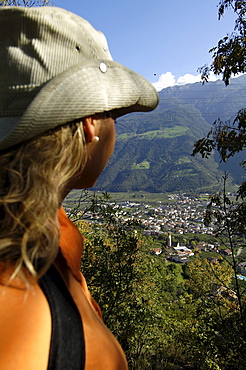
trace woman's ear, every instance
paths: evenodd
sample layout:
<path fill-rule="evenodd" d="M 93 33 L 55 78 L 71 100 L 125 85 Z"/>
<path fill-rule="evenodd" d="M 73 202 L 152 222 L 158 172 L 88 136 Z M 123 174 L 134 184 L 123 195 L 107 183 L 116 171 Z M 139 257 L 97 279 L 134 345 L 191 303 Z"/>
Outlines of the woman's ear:
<path fill-rule="evenodd" d="M 91 116 L 83 118 L 83 125 L 85 136 L 86 141 L 87 143 L 91 143 L 92 142 L 95 135 L 96 125 L 96 120 L 92 117 Z"/>

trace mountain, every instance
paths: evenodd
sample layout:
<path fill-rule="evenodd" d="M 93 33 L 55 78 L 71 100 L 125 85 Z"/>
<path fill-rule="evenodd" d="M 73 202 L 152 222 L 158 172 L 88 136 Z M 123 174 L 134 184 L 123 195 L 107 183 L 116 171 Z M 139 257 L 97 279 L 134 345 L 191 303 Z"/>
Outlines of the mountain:
<path fill-rule="evenodd" d="M 164 89 L 159 93 L 160 103 L 155 111 L 148 113 L 136 113 L 122 117 L 116 122 L 117 138 L 115 150 L 106 168 L 96 184 L 95 189 L 111 191 L 135 191 L 142 190 L 152 192 L 169 192 L 182 191 L 186 192 L 203 191 L 214 191 L 218 185 L 225 168 L 216 156 L 212 156 L 208 159 L 202 159 L 199 155 L 191 157 L 193 146 L 195 141 L 205 136 L 216 119 L 228 120 L 246 105 L 246 75 L 231 80 L 230 85 L 226 87 L 222 81 L 210 82 L 204 85 L 198 83 L 181 86 L 175 86 Z M 232 180 L 236 183 L 242 182 L 243 170 L 237 165 L 243 153 L 230 161 L 226 168 L 231 170 Z"/>

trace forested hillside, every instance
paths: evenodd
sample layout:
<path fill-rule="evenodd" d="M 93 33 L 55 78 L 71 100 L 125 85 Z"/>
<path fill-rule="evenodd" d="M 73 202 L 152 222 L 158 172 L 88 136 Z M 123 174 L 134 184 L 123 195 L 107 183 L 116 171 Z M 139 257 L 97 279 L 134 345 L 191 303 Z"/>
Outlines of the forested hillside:
<path fill-rule="evenodd" d="M 195 239 L 201 235 L 196 234 L 188 247 L 193 248 L 194 255 L 185 263 L 172 263 L 168 257 L 167 233 L 156 236 L 149 236 L 143 233 L 143 224 L 133 219 L 124 220 L 122 209 L 104 195 L 99 202 L 93 195 L 91 204 L 83 209 L 82 204 L 72 213 L 78 227 L 84 236 L 84 252 L 82 262 L 82 269 L 93 296 L 99 304 L 102 310 L 104 321 L 119 340 L 127 357 L 130 370 L 189 370 L 242 370 L 246 368 L 245 338 L 245 325 L 246 281 L 236 280 L 231 262 L 233 257 L 225 257 L 221 254 L 215 253 L 212 259 L 210 254 L 202 254 L 196 245 Z M 79 219 L 86 209 L 90 210 L 96 222 L 88 222 Z M 156 246 L 161 247 L 163 253 L 159 255 L 154 253 Z M 187 243 L 186 235 L 179 235 L 181 243 Z"/>
<path fill-rule="evenodd" d="M 231 80 L 230 86 L 225 86 L 221 80 L 203 85 L 199 83 L 181 86 L 176 86 L 164 89 L 160 93 L 160 103 L 157 109 L 150 113 L 136 113 L 119 119 L 117 123 L 117 139 L 115 151 L 107 167 L 96 185 L 96 189 L 111 191 L 129 191 L 144 190 L 152 192 L 195 191 L 215 191 L 224 169 L 230 171 L 234 182 L 240 183 L 243 172 L 238 165 L 240 157 L 233 158 L 226 166 L 220 164 L 217 158 L 212 156 L 205 160 L 199 157 L 191 157 L 194 142 L 198 139 L 207 134 L 213 122 L 218 118 L 225 120 L 230 119 L 240 109 L 244 107 L 246 99 L 246 75 Z"/>

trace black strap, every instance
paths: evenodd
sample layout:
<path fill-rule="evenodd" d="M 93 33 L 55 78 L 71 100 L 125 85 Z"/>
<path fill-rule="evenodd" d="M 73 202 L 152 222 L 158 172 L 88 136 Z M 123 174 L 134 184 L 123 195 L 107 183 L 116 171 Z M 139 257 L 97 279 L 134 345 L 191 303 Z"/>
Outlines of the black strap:
<path fill-rule="evenodd" d="M 51 266 L 49 270 L 44 274 L 40 280 L 40 286 L 44 293 L 48 301 L 50 307 L 52 320 L 52 329 L 50 350 L 49 359 L 48 370 L 83 370 L 85 363 L 85 347 L 83 329 L 81 317 L 77 307 L 74 302 L 66 285 L 55 267 Z"/>

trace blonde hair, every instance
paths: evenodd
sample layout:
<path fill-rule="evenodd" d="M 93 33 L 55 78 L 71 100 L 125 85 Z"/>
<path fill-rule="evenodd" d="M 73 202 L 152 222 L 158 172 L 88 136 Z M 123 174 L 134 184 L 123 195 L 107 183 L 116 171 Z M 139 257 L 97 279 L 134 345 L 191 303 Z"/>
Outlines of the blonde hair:
<path fill-rule="evenodd" d="M 30 275 L 36 279 L 46 270 L 54 260 L 58 252 L 59 230 L 57 215 L 62 199 L 70 180 L 78 174 L 86 160 L 85 141 L 82 121 L 68 124 L 22 144 L 16 148 L 0 154 L 0 171 L 1 175 L 0 184 L 0 261 L 14 265 L 14 272 L 12 278 L 23 273 L 23 268 Z"/>

